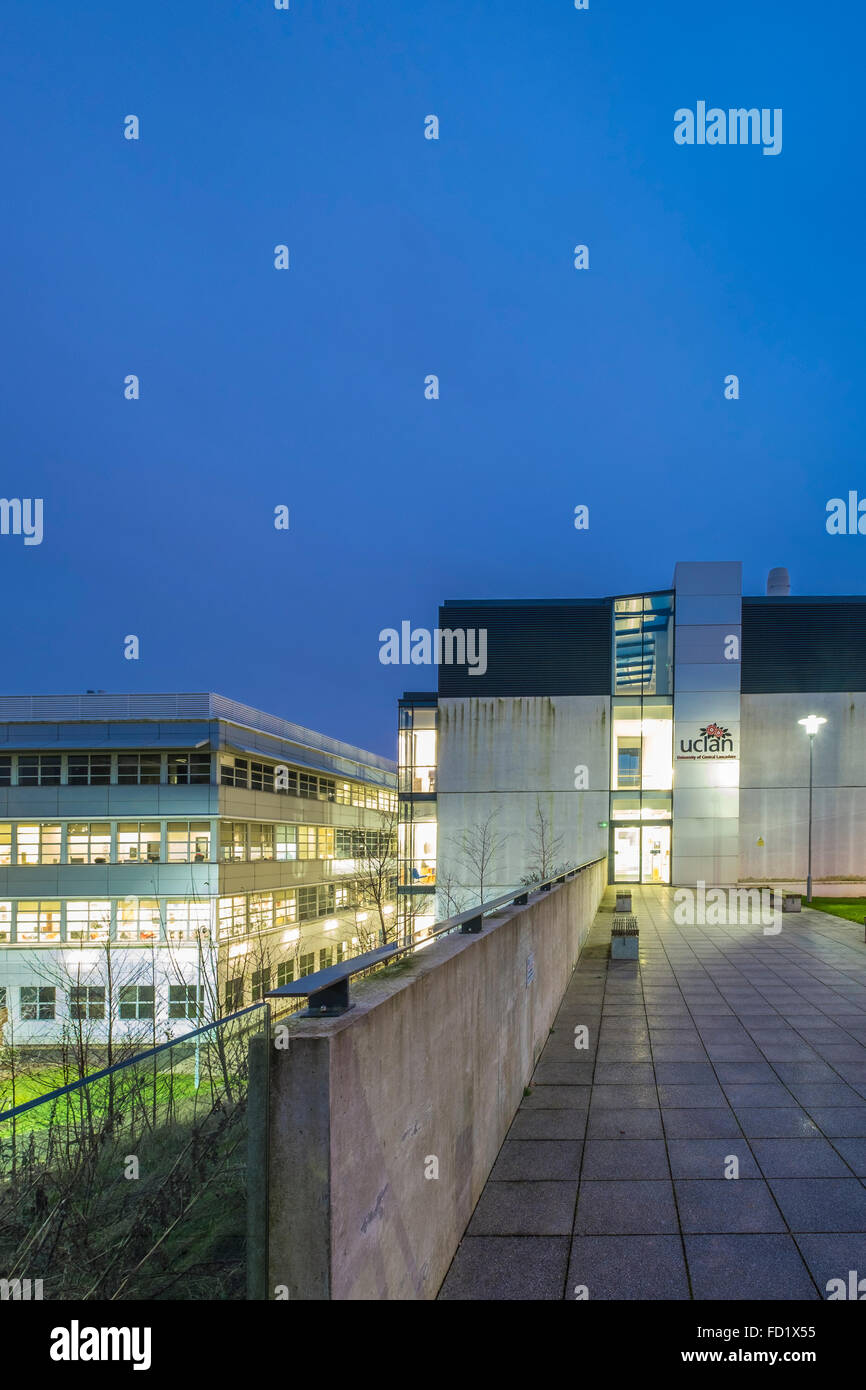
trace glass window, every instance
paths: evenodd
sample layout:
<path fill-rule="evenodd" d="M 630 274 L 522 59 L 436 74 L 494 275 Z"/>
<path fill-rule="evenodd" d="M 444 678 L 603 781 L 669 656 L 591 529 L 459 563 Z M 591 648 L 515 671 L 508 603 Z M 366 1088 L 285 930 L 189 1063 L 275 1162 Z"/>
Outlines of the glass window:
<path fill-rule="evenodd" d="M 241 1010 L 243 1006 L 244 983 L 243 976 L 235 976 L 227 979 L 225 983 L 225 1012 L 230 1013 Z"/>
<path fill-rule="evenodd" d="M 183 1019 L 195 1020 L 203 1018 L 203 990 L 193 984 L 169 984 L 169 1002 L 168 1015 L 170 1019 Z"/>
<path fill-rule="evenodd" d="M 274 791 L 274 765 L 258 761 L 252 761 L 250 765 L 250 786 L 252 790 L 269 791 Z"/>
<path fill-rule="evenodd" d="M 161 778 L 161 754 L 155 752 L 118 754 L 117 763 L 117 780 L 119 785 L 159 785 Z"/>
<path fill-rule="evenodd" d="M 248 788 L 249 774 L 248 760 L 240 758 L 222 758 L 220 764 L 220 777 L 222 785 L 227 785 L 239 788 Z"/>
<path fill-rule="evenodd" d="M 289 926 L 295 923 L 297 919 L 297 905 L 295 889 L 274 893 L 274 923 L 275 927 Z"/>
<path fill-rule="evenodd" d="M 252 823 L 249 827 L 249 857 L 251 861 L 262 860 L 274 860 L 274 827 L 268 824 L 258 823 Z"/>
<path fill-rule="evenodd" d="M 257 931 L 270 930 L 274 924 L 274 907 L 273 898 L 270 893 L 252 893 L 249 897 L 249 922 L 251 931 Z"/>
<path fill-rule="evenodd" d="M 271 987 L 270 980 L 270 970 L 264 967 L 263 969 L 252 972 L 252 1002 L 259 1002 Z"/>
<path fill-rule="evenodd" d="M 11 755 L 2 755 L 0 758 L 0 786 L 10 786 L 12 779 L 12 759 Z"/>
<path fill-rule="evenodd" d="M 220 898 L 218 911 L 219 921 L 219 933 L 221 937 L 242 936 L 246 934 L 246 896 L 242 894 Z"/>
<path fill-rule="evenodd" d="M 210 859 L 210 827 L 208 822 L 179 822 L 167 823 L 168 862 L 202 862 Z"/>
<path fill-rule="evenodd" d="M 222 861 L 231 861 L 240 862 L 246 860 L 246 824 L 242 822 L 233 822 L 220 820 L 220 853 Z"/>
<path fill-rule="evenodd" d="M 399 880 L 403 886 L 434 885 L 436 880 L 437 821 L 430 820 L 402 823 L 398 828 L 398 854 L 400 863 Z"/>
<path fill-rule="evenodd" d="M 106 823 L 68 823 L 67 844 L 68 860 L 69 864 L 82 863 L 108 863 L 110 859 L 111 841 L 110 825 Z"/>
<path fill-rule="evenodd" d="M 67 760 L 67 781 L 69 785 L 108 785 L 111 780 L 111 755 L 107 753 L 92 754 L 84 753 L 69 753 Z"/>
<path fill-rule="evenodd" d="M 158 940 L 160 936 L 160 917 L 158 900 L 154 898 L 126 898 L 118 901 L 117 910 L 116 936 L 118 940 L 131 941 L 151 941 Z"/>
<path fill-rule="evenodd" d="M 10 899 L 5 901 L 0 901 L 0 941 L 5 942 L 11 941 L 12 929 L 12 904 Z"/>
<path fill-rule="evenodd" d="M 111 916 L 111 900 L 67 900 L 66 909 L 66 938 L 70 941 L 101 941 L 109 939 Z"/>
<path fill-rule="evenodd" d="M 295 965 L 294 960 L 287 960 L 278 964 L 277 969 L 277 987 L 283 986 L 293 982 L 295 978 Z"/>
<path fill-rule="evenodd" d="M 191 899 L 181 899 L 166 901 L 166 934 L 169 940 L 192 939 L 209 935 L 210 925 L 210 911 L 208 902 Z"/>
<path fill-rule="evenodd" d="M 101 1020 L 105 1018 L 105 987 L 100 985 L 95 987 L 74 987 L 69 990 L 70 1015 L 73 1019 L 80 1020 L 84 1019 Z"/>
<path fill-rule="evenodd" d="M 673 768 L 673 743 L 672 700 L 655 697 L 636 701 L 614 700 L 612 712 L 612 757 L 611 790 L 641 790 L 664 791 L 672 788 Z"/>
<path fill-rule="evenodd" d="M 61 754 L 18 754 L 18 785 L 60 785 L 61 777 Z"/>
<path fill-rule="evenodd" d="M 161 826 L 158 822 L 119 822 L 117 829 L 117 853 L 119 863 L 156 863 L 160 861 L 161 853 Z"/>
<path fill-rule="evenodd" d="M 9 866 L 12 862 L 12 824 L 8 822 L 6 823 L 0 823 L 0 866 Z"/>
<path fill-rule="evenodd" d="M 614 690 L 615 694 L 662 695 L 672 693 L 673 653 L 673 593 L 616 599 L 614 605 Z"/>
<path fill-rule="evenodd" d="M 120 987 L 119 996 L 119 1018 L 124 1019 L 153 1019 L 155 1007 L 155 991 L 154 986 L 125 985 Z"/>
<path fill-rule="evenodd" d="M 294 860 L 298 858 L 297 826 L 289 825 L 276 825 L 275 830 L 275 852 L 277 861 Z"/>
<path fill-rule="evenodd" d="M 167 779 L 169 784 L 186 785 L 205 784 L 210 782 L 211 757 L 209 752 L 190 752 L 186 753 L 170 753 L 167 757 Z"/>
<path fill-rule="evenodd" d="M 316 968 L 316 951 L 304 953 L 299 956 L 298 967 L 298 974 L 300 978 L 315 972 Z"/>
<path fill-rule="evenodd" d="M 56 987 L 21 987 L 20 994 L 20 1012 L 22 1021 L 40 1021 L 51 1020 L 55 1019 L 56 1003 Z"/>
<path fill-rule="evenodd" d="M 59 901 L 28 901 L 20 900 L 17 907 L 16 935 L 18 942 L 58 942 L 60 938 L 61 906 Z"/>
<path fill-rule="evenodd" d="M 308 860 L 316 858 L 317 841 L 316 836 L 316 827 L 299 826 L 297 829 L 298 855 L 299 860 Z"/>

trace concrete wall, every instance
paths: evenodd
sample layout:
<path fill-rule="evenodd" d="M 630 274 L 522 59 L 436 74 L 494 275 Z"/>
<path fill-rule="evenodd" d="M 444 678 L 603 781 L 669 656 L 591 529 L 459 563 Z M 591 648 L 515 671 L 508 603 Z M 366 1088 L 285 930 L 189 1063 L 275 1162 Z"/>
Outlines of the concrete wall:
<path fill-rule="evenodd" d="M 269 1297 L 282 1285 L 292 1299 L 414 1300 L 435 1298 L 534 1069 L 607 882 L 607 861 L 601 860 L 551 892 L 533 895 L 527 904 L 488 921 L 479 936 L 452 935 L 421 950 L 394 976 L 374 976 L 353 986 L 356 1008 L 340 1018 L 326 1021 L 296 1019 L 287 1024 L 288 1047 L 272 1049 L 269 1127 Z M 436 1159 L 439 1177 L 425 1177 Z"/>
<path fill-rule="evenodd" d="M 556 862 L 578 863 L 608 852 L 608 830 L 598 824 L 609 819 L 610 701 L 608 696 L 442 699 L 439 704 L 437 877 L 441 884 L 449 874 L 463 887 L 466 902 L 477 901 L 478 886 L 460 848 L 461 836 L 496 811 L 495 832 L 501 843 L 489 882 L 484 883 L 484 897 L 494 897 L 517 886 L 532 860 L 538 804 L 554 838 L 562 837 Z M 586 787 L 575 788 L 576 767 L 586 767 Z M 448 915 L 441 902 L 440 915 Z"/>
<path fill-rule="evenodd" d="M 856 894 L 866 890 L 866 693 L 848 693 L 742 695 L 742 746 L 740 798 L 740 879 L 805 884 L 807 859 L 809 753 L 808 739 L 797 719 L 814 712 L 828 720 L 814 739 L 813 884 L 816 894 Z"/>

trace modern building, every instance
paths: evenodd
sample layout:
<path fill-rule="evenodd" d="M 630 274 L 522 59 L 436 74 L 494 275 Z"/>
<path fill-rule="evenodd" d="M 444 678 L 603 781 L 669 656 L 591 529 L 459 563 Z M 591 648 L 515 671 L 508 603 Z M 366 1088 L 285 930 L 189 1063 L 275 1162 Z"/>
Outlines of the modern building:
<path fill-rule="evenodd" d="M 85 1028 L 94 1039 L 151 1035 L 159 1041 L 261 998 L 267 990 L 368 947 L 394 919 L 393 823 L 396 812 L 395 763 L 215 694 L 96 695 L 0 697 L 0 1025 L 5 1043 L 46 1044 Z M 385 884 L 385 893 L 370 893 L 373 871 Z"/>
<path fill-rule="evenodd" d="M 402 905 L 424 900 L 433 916 L 447 909 L 455 881 L 470 896 L 484 828 L 493 851 L 484 896 L 507 892 L 539 867 L 539 843 L 545 841 L 547 860 L 573 863 L 608 854 L 610 880 L 617 883 L 803 885 L 807 874 L 810 812 L 810 740 L 799 720 L 814 714 L 825 720 L 814 739 L 813 874 L 816 893 L 856 894 L 866 890 L 866 597 L 792 597 L 786 571 L 771 571 L 766 595 L 743 596 L 740 562 L 677 563 L 670 589 L 612 597 L 533 601 L 458 600 L 443 604 L 431 646 L 438 664 L 438 691 L 405 695 L 399 706 L 400 894 Z M 448 658 L 485 651 L 476 665 Z"/>

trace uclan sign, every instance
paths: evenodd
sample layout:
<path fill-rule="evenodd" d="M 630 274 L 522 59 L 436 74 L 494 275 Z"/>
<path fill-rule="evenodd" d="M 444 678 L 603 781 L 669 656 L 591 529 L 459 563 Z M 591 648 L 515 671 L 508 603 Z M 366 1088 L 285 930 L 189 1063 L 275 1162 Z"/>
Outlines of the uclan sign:
<path fill-rule="evenodd" d="M 711 722 L 705 727 L 701 728 L 698 739 L 680 740 L 680 748 L 682 753 L 733 753 L 734 745 L 728 729 Z"/>

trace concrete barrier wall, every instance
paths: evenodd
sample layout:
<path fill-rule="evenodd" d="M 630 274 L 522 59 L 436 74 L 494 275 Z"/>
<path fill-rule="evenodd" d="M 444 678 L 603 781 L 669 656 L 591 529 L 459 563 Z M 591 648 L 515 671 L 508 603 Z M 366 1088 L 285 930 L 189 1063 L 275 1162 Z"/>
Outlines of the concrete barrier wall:
<path fill-rule="evenodd" d="M 393 974 L 373 976 L 353 986 L 354 1009 L 336 1020 L 295 1020 L 287 1025 L 288 1048 L 274 1047 L 270 1060 L 269 1295 L 301 1299 L 430 1299 L 436 1296 L 541 1052 L 607 882 L 607 861 L 601 860 L 558 887 L 485 922 L 481 935 L 451 935 L 418 952 Z"/>

